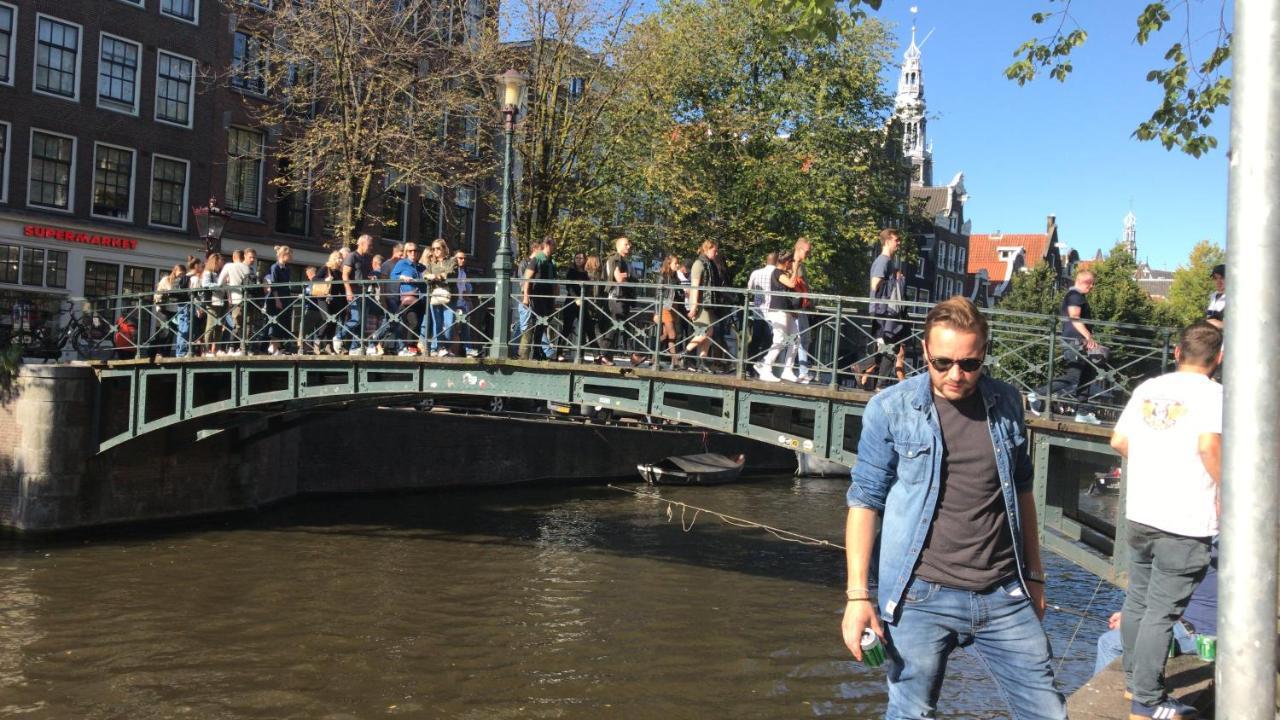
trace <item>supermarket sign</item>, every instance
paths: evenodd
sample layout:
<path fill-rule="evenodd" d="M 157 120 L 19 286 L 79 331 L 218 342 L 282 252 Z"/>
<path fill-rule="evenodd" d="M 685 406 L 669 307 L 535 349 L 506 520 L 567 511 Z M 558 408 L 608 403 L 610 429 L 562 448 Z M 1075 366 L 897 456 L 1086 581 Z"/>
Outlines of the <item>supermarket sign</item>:
<path fill-rule="evenodd" d="M 138 244 L 138 240 L 114 236 L 95 234 L 37 225 L 25 225 L 23 234 L 27 237 L 43 238 L 116 249 L 135 250 Z"/>

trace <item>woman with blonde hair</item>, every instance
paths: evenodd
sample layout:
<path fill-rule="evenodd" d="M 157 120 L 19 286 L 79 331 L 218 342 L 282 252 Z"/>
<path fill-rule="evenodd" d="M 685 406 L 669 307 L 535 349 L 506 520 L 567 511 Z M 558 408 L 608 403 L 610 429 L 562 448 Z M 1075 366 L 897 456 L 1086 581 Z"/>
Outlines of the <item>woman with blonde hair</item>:
<path fill-rule="evenodd" d="M 679 278 L 680 258 L 671 253 L 665 257 L 661 264 L 658 276 L 659 291 L 658 310 L 654 316 L 654 322 L 659 325 L 659 342 L 667 347 L 672 368 L 678 368 L 680 359 L 677 344 L 679 338 L 677 328 L 678 308 L 683 307 L 684 301 L 684 290 Z"/>
<path fill-rule="evenodd" d="M 429 256 L 422 261 L 426 266 L 423 277 L 428 283 L 428 312 L 430 320 L 430 351 L 437 356 L 454 355 L 449 337 L 450 330 L 454 320 L 453 301 L 456 288 L 457 264 L 451 253 L 447 242 L 442 238 L 438 238 L 431 243 Z"/>
<path fill-rule="evenodd" d="M 335 353 L 342 347 L 336 336 L 337 319 L 346 307 L 344 292 L 338 282 L 341 278 L 342 253 L 338 250 L 333 250 L 323 266 L 319 268 L 308 286 L 304 289 L 307 299 L 304 305 L 304 315 L 319 313 L 322 317 L 315 330 L 304 336 L 311 345 L 311 351 L 316 354 L 331 352 Z M 312 324 L 304 318 L 304 324 Z"/>

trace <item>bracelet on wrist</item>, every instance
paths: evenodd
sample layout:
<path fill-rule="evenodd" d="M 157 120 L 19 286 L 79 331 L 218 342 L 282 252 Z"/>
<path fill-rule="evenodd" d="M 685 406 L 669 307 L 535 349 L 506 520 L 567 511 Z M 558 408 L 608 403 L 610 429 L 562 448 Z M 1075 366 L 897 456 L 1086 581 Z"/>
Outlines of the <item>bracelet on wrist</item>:
<path fill-rule="evenodd" d="M 847 603 L 857 602 L 861 602 L 874 603 L 874 598 L 867 596 L 861 596 L 859 597 L 847 597 L 846 599 Z"/>

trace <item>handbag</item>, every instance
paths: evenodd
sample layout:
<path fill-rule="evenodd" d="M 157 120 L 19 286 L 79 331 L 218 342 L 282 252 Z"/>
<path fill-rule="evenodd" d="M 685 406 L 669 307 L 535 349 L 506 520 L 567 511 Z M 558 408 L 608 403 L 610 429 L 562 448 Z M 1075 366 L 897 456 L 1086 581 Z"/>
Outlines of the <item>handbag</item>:
<path fill-rule="evenodd" d="M 332 282 L 326 282 L 313 282 L 310 288 L 310 293 L 312 297 L 324 297 L 331 294 L 332 286 Z"/>
<path fill-rule="evenodd" d="M 430 304 L 438 306 L 441 305 L 446 305 L 451 301 L 452 296 L 449 290 L 443 287 L 436 287 L 431 290 L 430 295 Z"/>

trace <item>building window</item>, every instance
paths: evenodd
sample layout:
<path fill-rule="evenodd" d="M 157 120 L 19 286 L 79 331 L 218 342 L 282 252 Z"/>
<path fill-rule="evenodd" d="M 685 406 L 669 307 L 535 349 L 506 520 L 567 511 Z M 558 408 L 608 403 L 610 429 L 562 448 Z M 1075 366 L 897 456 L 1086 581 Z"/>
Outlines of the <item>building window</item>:
<path fill-rule="evenodd" d="M 309 189 L 305 190 L 282 190 L 279 198 L 276 203 L 276 232 L 300 235 L 306 235 L 308 230 L 309 210 Z M 287 178 L 290 174 L 289 162 L 283 158 L 279 160 L 279 173 L 282 178 Z"/>
<path fill-rule="evenodd" d="M 75 143 L 74 138 L 32 130 L 29 176 L 28 203 L 33 206 L 64 210 L 71 210 L 72 184 L 73 180 L 71 169 L 74 161 Z"/>
<path fill-rule="evenodd" d="M 150 217 L 150 224 L 181 229 L 185 229 L 188 172 L 189 166 L 186 161 L 157 155 L 153 156 Z"/>
<path fill-rule="evenodd" d="M 84 281 L 84 297 L 89 298 L 95 298 L 119 294 L 119 274 L 120 268 L 119 264 L 87 260 L 85 264 Z"/>
<path fill-rule="evenodd" d="M 160 12 L 166 15 L 193 23 L 197 23 L 197 0 L 161 0 L 160 5 Z"/>
<path fill-rule="evenodd" d="M 13 85 L 12 63 L 13 49 L 13 36 L 16 25 L 17 9 L 9 4 L 0 4 L 0 84 Z"/>
<path fill-rule="evenodd" d="M 39 14 L 37 18 L 37 35 L 34 89 L 39 92 L 72 99 L 78 99 L 79 54 L 81 35 L 79 26 Z"/>
<path fill-rule="evenodd" d="M 133 113 L 137 112 L 137 80 L 140 46 L 135 43 L 103 33 L 100 40 L 98 103 L 100 107 Z"/>
<path fill-rule="evenodd" d="M 255 216 L 259 214 L 259 200 L 261 193 L 261 184 L 263 149 L 263 133 L 234 127 L 228 131 L 228 157 L 225 202 L 227 208 L 234 212 Z"/>
<path fill-rule="evenodd" d="M 957 271 L 967 273 L 967 248 L 963 247 L 959 247 L 959 270 Z"/>
<path fill-rule="evenodd" d="M 405 233 L 408 186 L 396 184 L 395 174 L 388 170 L 384 177 L 385 188 L 383 196 L 382 235 L 384 239 L 401 241 L 405 239 Z"/>
<path fill-rule="evenodd" d="M 119 0 L 119 1 L 136 7 L 145 8 L 144 0 Z"/>
<path fill-rule="evenodd" d="M 456 248 L 468 247 L 468 253 L 473 255 L 475 251 L 472 234 L 475 210 L 475 189 L 470 187 L 461 187 L 456 190 L 455 204 L 457 211 L 457 221 Z"/>
<path fill-rule="evenodd" d="M 191 127 L 194 84 L 193 80 L 195 64 L 192 59 L 160 51 L 157 55 L 157 74 L 155 119 L 161 121 L 168 122 L 187 127 Z"/>
<path fill-rule="evenodd" d="M 124 265 L 122 289 L 122 294 L 146 293 L 154 290 L 156 282 L 156 270 L 152 268 Z"/>
<path fill-rule="evenodd" d="M 47 287 L 56 288 L 66 288 L 67 282 L 68 254 L 64 251 L 48 250 L 46 254 L 45 271 L 45 283 Z"/>
<path fill-rule="evenodd" d="M 265 58 L 260 39 L 244 32 L 234 33 L 231 86 L 249 92 L 260 94 L 264 92 Z"/>
<path fill-rule="evenodd" d="M 424 244 L 429 243 L 440 236 L 440 195 L 437 187 L 425 188 L 420 189 L 419 240 Z"/>
<path fill-rule="evenodd" d="M 16 246 L 6 245 L 0 245 L 0 283 L 17 284 L 19 279 L 20 257 L 20 248 Z"/>
<path fill-rule="evenodd" d="M 134 151 L 109 145 L 97 144 L 95 148 L 92 216 L 129 220 L 132 215 L 132 196 L 134 157 Z"/>
<path fill-rule="evenodd" d="M 10 146 L 10 137 L 11 125 L 6 122 L 0 122 L 0 202 L 7 202 L 8 199 L 7 194 L 9 175 L 9 158 L 8 149 Z"/>
<path fill-rule="evenodd" d="M 927 303 L 930 302 L 930 294 L 929 290 L 923 288 L 919 290 L 918 299 L 919 302 Z"/>
<path fill-rule="evenodd" d="M 585 94 L 586 86 L 586 79 L 581 77 L 570 78 L 568 85 L 568 92 L 570 100 L 578 100 Z"/>
<path fill-rule="evenodd" d="M 42 286 L 44 282 L 44 249 L 23 247 L 21 251 L 21 258 L 22 262 L 20 282 L 24 285 L 35 286 Z"/>
<path fill-rule="evenodd" d="M 464 119 L 464 138 L 462 147 L 463 151 L 472 156 L 478 156 L 480 153 L 480 146 L 479 142 L 480 132 L 480 123 L 479 118 L 469 113 Z"/>

